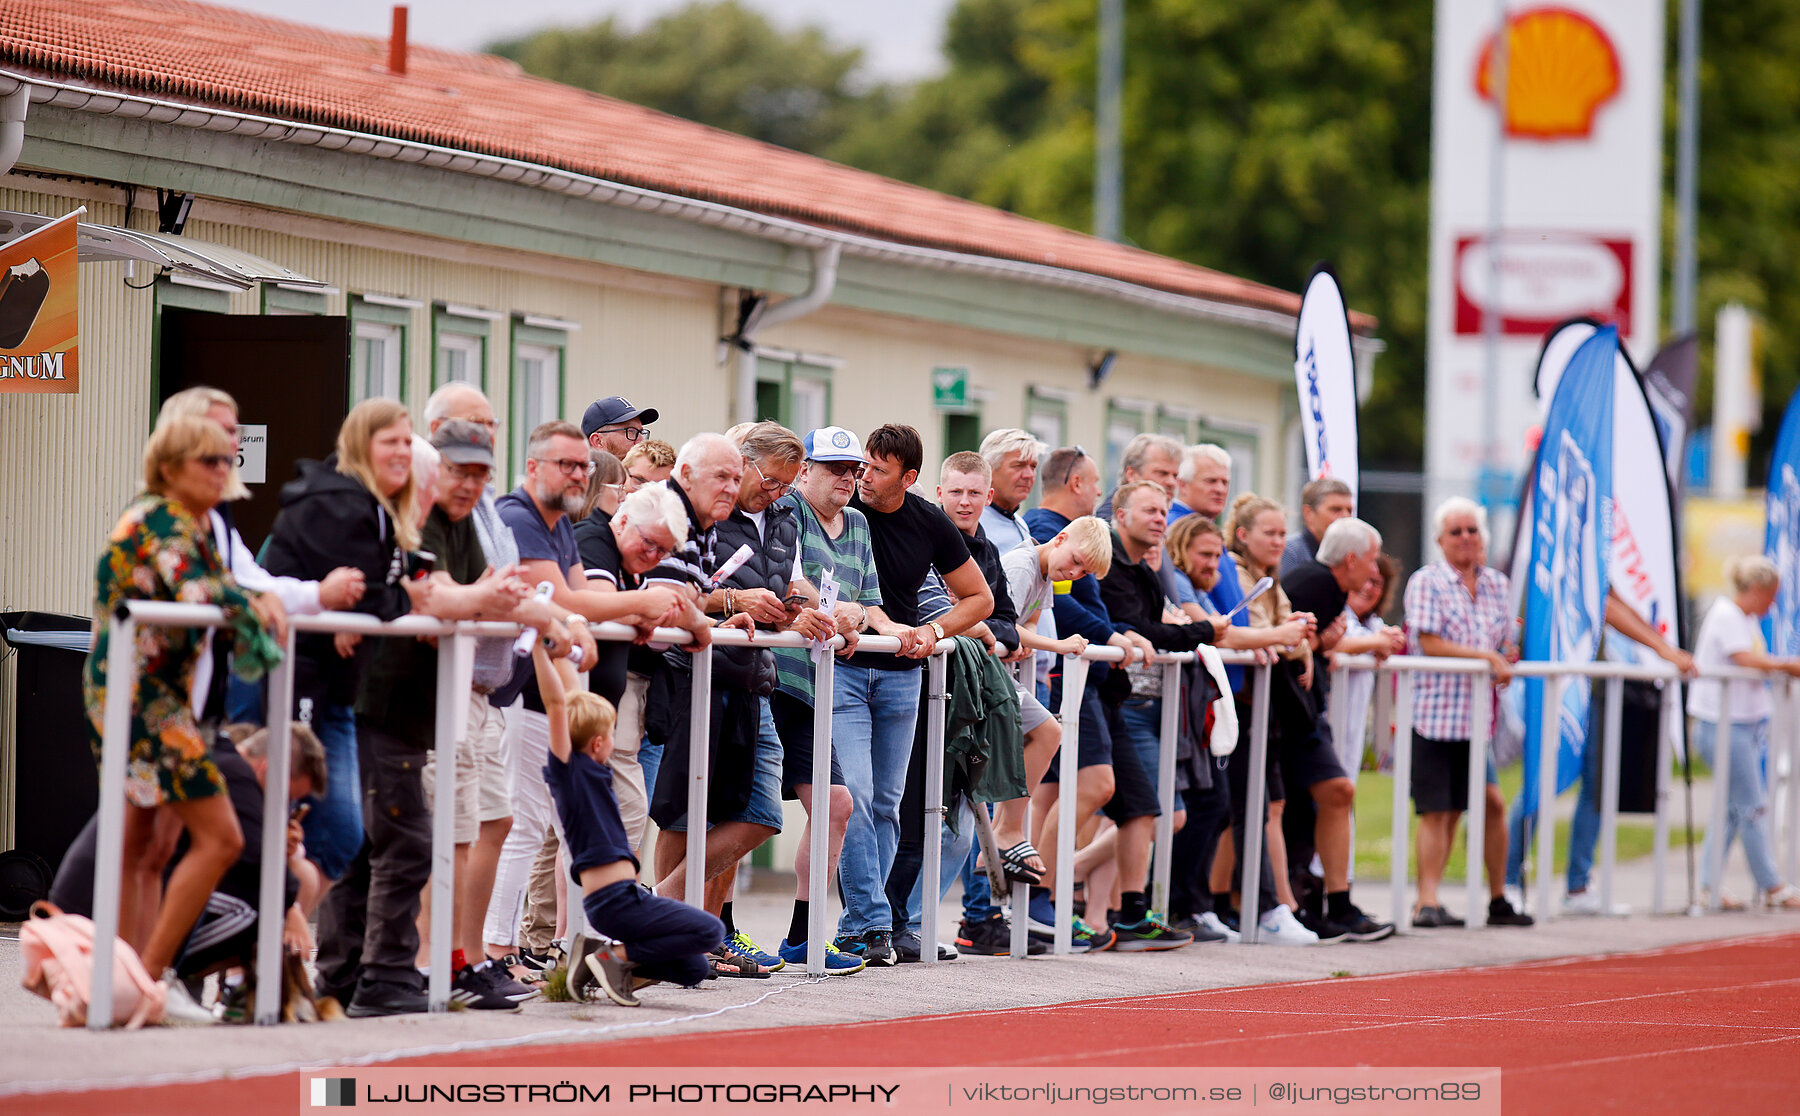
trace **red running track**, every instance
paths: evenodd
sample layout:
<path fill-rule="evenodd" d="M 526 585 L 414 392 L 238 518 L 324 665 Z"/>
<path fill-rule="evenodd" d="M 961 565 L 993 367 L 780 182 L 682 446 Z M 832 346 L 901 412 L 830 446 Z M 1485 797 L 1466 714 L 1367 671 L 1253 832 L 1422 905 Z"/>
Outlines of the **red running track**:
<path fill-rule="evenodd" d="M 1612 1111 L 1755 1114 L 1800 1112 L 1800 935 L 1786 934 L 1695 944 L 1617 956 L 1572 958 L 1493 967 L 1231 988 L 1015 1009 L 797 1028 L 762 1029 L 498 1050 L 392 1064 L 480 1066 L 977 1066 L 1502 1066 L 1505 1111 L 1545 1116 Z M 43 1097 L 35 1110 L 62 1113 L 195 1113 L 288 1110 L 297 1094 L 296 1073 L 228 1082 Z"/>

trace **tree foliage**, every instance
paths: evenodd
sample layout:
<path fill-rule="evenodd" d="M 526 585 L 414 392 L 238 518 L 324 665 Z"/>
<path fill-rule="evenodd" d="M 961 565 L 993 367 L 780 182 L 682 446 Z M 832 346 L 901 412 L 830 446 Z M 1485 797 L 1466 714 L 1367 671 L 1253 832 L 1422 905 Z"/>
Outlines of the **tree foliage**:
<path fill-rule="evenodd" d="M 1294 290 L 1318 259 L 1334 262 L 1352 305 L 1377 315 L 1387 346 L 1362 423 L 1365 466 L 1417 467 L 1422 459 L 1433 0 L 1127 0 L 1124 99 L 1124 233 L 1144 248 Z M 578 30 L 547 30 L 495 48 L 535 73 L 1073 228 L 1090 227 L 1097 0 L 959 0 L 947 19 L 942 74 L 904 87 L 862 82 L 859 51 L 836 46 L 816 27 L 783 32 L 734 0 L 697 2 L 633 32 L 609 19 Z M 1704 342 L 1719 305 L 1741 300 L 1762 316 L 1765 425 L 1756 447 L 1765 454 L 1787 399 L 1800 379 L 1800 66 L 1800 7 L 1784 0 L 1704 5 L 1698 311 Z M 1672 190 L 1675 115 L 1672 0 L 1668 182 Z"/>

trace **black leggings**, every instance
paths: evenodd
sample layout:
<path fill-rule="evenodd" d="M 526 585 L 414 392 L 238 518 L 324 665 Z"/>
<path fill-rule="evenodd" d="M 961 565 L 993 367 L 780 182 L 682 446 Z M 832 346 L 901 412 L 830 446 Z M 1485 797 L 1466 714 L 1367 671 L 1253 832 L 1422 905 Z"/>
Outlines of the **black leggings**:
<path fill-rule="evenodd" d="M 655 894 L 633 880 L 620 880 L 585 896 L 582 904 L 590 924 L 599 932 L 622 943 L 639 976 L 692 987 L 704 980 L 708 972 L 707 953 L 725 939 L 724 923 L 706 911 Z"/>

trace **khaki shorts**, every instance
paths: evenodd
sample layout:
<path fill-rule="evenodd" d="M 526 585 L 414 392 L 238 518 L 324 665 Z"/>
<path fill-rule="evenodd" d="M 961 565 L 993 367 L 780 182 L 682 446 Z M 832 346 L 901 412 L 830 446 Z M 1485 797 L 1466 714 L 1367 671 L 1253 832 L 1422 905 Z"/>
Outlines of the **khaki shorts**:
<path fill-rule="evenodd" d="M 615 792 L 625 833 L 635 852 L 641 852 L 647 834 L 649 795 L 639 757 L 644 730 L 644 716 L 649 680 L 645 675 L 630 673 L 627 678 L 627 687 L 618 705 L 614 736 L 614 748 L 609 765 L 613 770 Z"/>
<path fill-rule="evenodd" d="M 478 838 L 480 823 L 511 816 L 512 811 L 507 789 L 505 764 L 501 748 L 505 725 L 499 711 L 490 705 L 485 695 L 472 692 L 465 730 L 458 743 L 455 795 L 454 842 L 460 845 L 471 844 Z M 422 773 L 427 808 L 433 805 L 435 788 L 435 752 L 430 752 Z"/>

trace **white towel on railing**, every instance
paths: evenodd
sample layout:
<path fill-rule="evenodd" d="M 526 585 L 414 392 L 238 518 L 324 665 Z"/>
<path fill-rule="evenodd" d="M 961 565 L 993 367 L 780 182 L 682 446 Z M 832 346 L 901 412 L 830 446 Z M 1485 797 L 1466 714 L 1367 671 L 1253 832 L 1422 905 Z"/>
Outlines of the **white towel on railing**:
<path fill-rule="evenodd" d="M 1218 652 L 1212 645 L 1201 644 L 1196 649 L 1204 667 L 1216 684 L 1222 696 L 1213 702 L 1214 723 L 1209 742 L 1209 749 L 1214 757 L 1224 757 L 1232 754 L 1238 743 L 1238 721 L 1232 689 L 1226 677 L 1224 665 Z"/>

